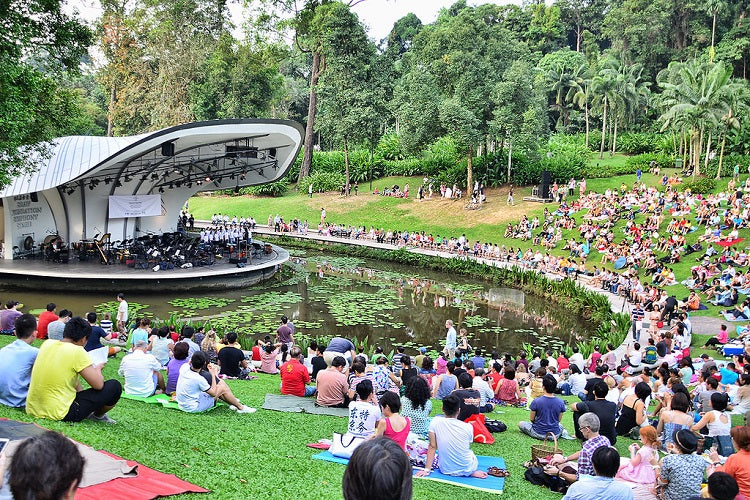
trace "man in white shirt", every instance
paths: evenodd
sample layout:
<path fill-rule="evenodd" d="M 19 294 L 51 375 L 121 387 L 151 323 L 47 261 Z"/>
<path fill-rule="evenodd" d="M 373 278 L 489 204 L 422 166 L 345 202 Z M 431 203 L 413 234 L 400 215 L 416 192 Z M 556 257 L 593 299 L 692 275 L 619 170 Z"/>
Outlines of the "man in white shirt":
<path fill-rule="evenodd" d="M 449 359 L 453 359 L 455 357 L 456 345 L 456 331 L 453 325 L 453 321 L 449 319 L 450 320 L 446 320 L 445 327 L 447 330 L 446 339 L 446 343 L 444 351 L 448 354 Z"/>
<path fill-rule="evenodd" d="M 417 477 L 425 477 L 431 473 L 433 462 L 437 451 L 440 457 L 439 468 L 441 473 L 454 476 L 470 476 L 482 479 L 487 477 L 487 472 L 478 470 L 478 461 L 475 454 L 470 450 L 470 445 L 473 441 L 473 428 L 470 424 L 457 420 L 460 406 L 459 396 L 452 394 L 443 399 L 443 412 L 445 416 L 436 416 L 431 420 L 429 428 L 429 445 L 425 469 L 418 472 Z"/>
<path fill-rule="evenodd" d="M 574 364 L 578 367 L 581 372 L 583 372 L 585 361 L 577 346 L 572 346 L 573 354 L 569 359 L 570 364 Z"/>
<path fill-rule="evenodd" d="M 154 394 L 158 388 L 160 394 L 165 388 L 164 378 L 161 373 L 161 363 L 151 354 L 147 353 L 148 345 L 148 341 L 139 340 L 135 343 L 132 353 L 125 356 L 122 360 L 118 373 L 125 378 L 124 390 L 126 394 L 142 397 L 148 397 Z"/>
<path fill-rule="evenodd" d="M 488 413 L 493 411 L 495 405 L 488 401 L 494 398 L 494 393 L 486 380 L 485 370 L 482 368 L 477 368 L 475 371 L 475 376 L 472 382 L 472 388 L 478 390 L 480 394 L 480 412 L 484 413 Z"/>
<path fill-rule="evenodd" d="M 117 301 L 119 302 L 117 316 L 117 328 L 120 335 L 125 335 L 126 331 L 126 327 L 128 319 L 128 305 L 124 298 L 124 294 L 120 292 L 117 296 Z"/>

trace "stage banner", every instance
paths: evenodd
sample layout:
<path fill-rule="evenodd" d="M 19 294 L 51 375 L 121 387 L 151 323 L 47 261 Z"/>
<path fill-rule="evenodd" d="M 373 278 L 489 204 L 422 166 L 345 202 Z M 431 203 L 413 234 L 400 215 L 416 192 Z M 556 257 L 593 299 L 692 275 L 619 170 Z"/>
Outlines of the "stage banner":
<path fill-rule="evenodd" d="M 109 218 L 122 218 L 137 217 L 158 216 L 162 215 L 162 204 L 161 195 L 155 195 L 112 196 L 109 196 Z"/>

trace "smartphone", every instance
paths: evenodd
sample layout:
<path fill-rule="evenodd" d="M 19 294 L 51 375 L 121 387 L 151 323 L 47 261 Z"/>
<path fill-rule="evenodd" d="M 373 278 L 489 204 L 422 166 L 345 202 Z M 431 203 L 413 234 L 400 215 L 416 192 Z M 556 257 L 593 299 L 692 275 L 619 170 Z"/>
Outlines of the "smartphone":
<path fill-rule="evenodd" d="M 9 439 L 5 438 L 0 438 L 0 454 L 1 454 L 8 443 L 9 441 Z"/>

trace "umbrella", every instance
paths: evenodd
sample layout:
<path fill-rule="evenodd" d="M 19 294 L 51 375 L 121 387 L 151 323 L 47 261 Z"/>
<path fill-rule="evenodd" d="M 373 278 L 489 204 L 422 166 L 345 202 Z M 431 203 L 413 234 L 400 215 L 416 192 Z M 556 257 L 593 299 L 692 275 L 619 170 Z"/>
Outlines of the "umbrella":
<path fill-rule="evenodd" d="M 626 264 L 626 259 L 623 255 L 615 260 L 614 267 L 616 269 L 622 269 Z"/>

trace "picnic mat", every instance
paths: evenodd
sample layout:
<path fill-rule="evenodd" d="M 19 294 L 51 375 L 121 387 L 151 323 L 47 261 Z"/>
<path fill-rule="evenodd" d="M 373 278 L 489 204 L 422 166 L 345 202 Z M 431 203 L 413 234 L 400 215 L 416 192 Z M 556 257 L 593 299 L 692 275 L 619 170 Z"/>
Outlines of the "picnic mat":
<path fill-rule="evenodd" d="M 429 476 L 420 479 L 430 480 L 445 483 L 480 491 L 497 494 L 502 494 L 504 486 L 505 478 L 503 477 L 488 476 L 484 479 L 469 477 L 459 477 L 442 474 L 437 469 L 433 469 Z M 503 469 L 507 468 L 504 459 L 500 457 L 486 456 L 478 455 L 478 470 L 482 470 L 486 471 L 489 467 L 494 466 Z M 330 452 L 326 451 L 312 456 L 315 459 L 347 465 L 349 460 L 333 456 Z M 414 467 L 413 474 L 423 469 Z"/>
<path fill-rule="evenodd" d="M 75 496 L 76 500 L 99 500 L 103 498 L 110 500 L 150 500 L 159 497 L 191 492 L 198 493 L 207 493 L 211 491 L 180 479 L 172 474 L 166 474 L 145 466 L 134 461 L 124 460 L 129 466 L 137 467 L 138 473 L 137 477 L 119 478 L 96 485 L 78 489 Z M 105 451 L 98 452 L 116 460 L 123 460 L 122 458 Z"/>
<path fill-rule="evenodd" d="M 294 412 L 296 413 L 303 412 L 311 414 L 336 416 L 341 417 L 348 417 L 348 408 L 332 408 L 321 406 L 316 406 L 314 397 L 300 397 L 289 395 L 266 394 L 265 400 L 262 408 L 268 410 L 272 410 L 284 412 Z"/>
<path fill-rule="evenodd" d="M 122 392 L 121 398 L 148 403 L 157 404 L 161 404 L 163 407 L 171 409 L 179 410 L 179 404 L 175 401 L 170 401 L 170 396 L 165 394 L 158 394 L 147 397 L 143 397 L 131 395 Z M 204 411 L 205 412 L 211 411 L 213 409 L 224 405 L 223 401 L 219 400 L 214 406 Z M 198 414 L 203 412 L 194 412 Z"/>
<path fill-rule="evenodd" d="M 124 460 L 112 458 L 97 451 L 90 447 L 72 440 L 85 460 L 85 464 L 80 488 L 100 484 L 118 478 L 134 477 L 138 475 L 137 465 L 128 465 Z M 33 423 L 28 423 L 9 420 L 0 420 L 0 437 L 9 439 L 10 441 L 2 453 L 9 459 L 23 440 L 43 433 L 48 430 Z"/>
<path fill-rule="evenodd" d="M 730 312 L 724 312 L 723 315 L 726 321 L 732 322 L 747 321 L 747 319 L 745 318 L 737 318 Z"/>

